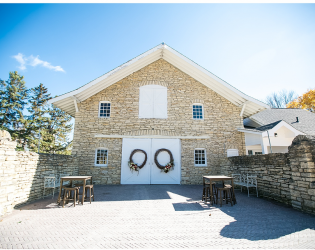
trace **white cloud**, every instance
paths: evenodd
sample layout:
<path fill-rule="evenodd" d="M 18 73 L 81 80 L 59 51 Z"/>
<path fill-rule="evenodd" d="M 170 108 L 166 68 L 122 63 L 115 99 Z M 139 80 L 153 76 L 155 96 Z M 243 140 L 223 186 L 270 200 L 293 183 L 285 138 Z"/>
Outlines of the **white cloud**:
<path fill-rule="evenodd" d="M 12 57 L 15 58 L 20 64 L 19 68 L 22 70 L 25 70 L 26 68 L 25 64 L 24 55 L 20 53 L 19 53 L 16 55 Z"/>
<path fill-rule="evenodd" d="M 26 69 L 26 65 L 31 65 L 29 66 L 35 67 L 39 65 L 52 70 L 57 71 L 65 72 L 63 68 L 60 66 L 54 66 L 49 63 L 49 62 L 39 59 L 39 56 L 34 57 L 33 55 L 27 57 L 20 53 L 16 54 L 18 55 L 13 56 L 20 64 L 19 68 L 22 70 L 24 70 Z"/>

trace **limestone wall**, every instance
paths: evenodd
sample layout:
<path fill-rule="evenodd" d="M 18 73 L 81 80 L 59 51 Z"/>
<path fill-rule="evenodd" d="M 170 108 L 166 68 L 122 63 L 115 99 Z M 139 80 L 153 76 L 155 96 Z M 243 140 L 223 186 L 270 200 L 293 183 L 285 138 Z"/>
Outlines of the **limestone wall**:
<path fill-rule="evenodd" d="M 10 140 L 10 138 L 0 138 L 0 216 L 10 213 L 15 207 L 43 197 L 44 176 L 56 176 L 61 174 L 78 175 L 78 169 L 75 157 L 63 155 L 38 154 L 33 152 L 15 151 L 16 143 Z M 48 189 L 47 194 L 52 194 L 52 190 Z"/>
<path fill-rule="evenodd" d="M 303 136 L 299 135 L 294 139 L 288 153 L 284 154 L 279 153 L 275 154 L 232 157 L 226 159 L 225 163 L 221 165 L 221 173 L 229 176 L 233 173 L 237 173 L 244 174 L 248 173 L 257 175 L 259 195 L 260 196 L 279 201 L 287 204 L 297 209 L 315 214 L 315 168 L 314 164 L 315 160 L 315 137 L 309 136 Z"/>
<path fill-rule="evenodd" d="M 160 59 L 123 79 L 77 105 L 80 112 L 76 112 L 72 153 L 77 155 L 81 162 L 80 173 L 94 175 L 96 183 L 109 184 L 120 184 L 121 153 L 122 139 L 106 139 L 94 138 L 95 134 L 112 135 L 142 135 L 195 136 L 208 135 L 211 139 L 195 140 L 181 140 L 182 152 L 182 184 L 199 184 L 202 174 L 217 173 L 219 160 L 225 157 L 226 149 L 238 149 L 240 154 L 245 154 L 244 138 L 243 133 L 238 132 L 237 128 L 242 127 L 242 120 L 240 116 L 241 108 L 233 104 L 212 90 L 178 69 L 164 60 Z M 139 89 L 141 85 L 166 85 L 168 96 L 168 119 L 139 119 Z M 204 168 L 194 167 L 194 149 L 195 145 L 202 145 L 206 148 L 208 160 L 208 166 Z M 108 148 L 109 167 L 94 167 L 95 149 L 103 145 Z M 111 101 L 111 118 L 98 118 L 99 101 Z M 204 120 L 192 120 L 192 103 L 202 103 L 204 108 Z"/>

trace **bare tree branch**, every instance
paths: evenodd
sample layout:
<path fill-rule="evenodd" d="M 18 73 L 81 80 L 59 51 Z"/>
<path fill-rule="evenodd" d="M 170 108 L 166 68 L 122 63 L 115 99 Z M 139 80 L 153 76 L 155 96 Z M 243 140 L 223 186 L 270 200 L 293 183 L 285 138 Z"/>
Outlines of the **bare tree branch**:
<path fill-rule="evenodd" d="M 278 93 L 275 92 L 266 97 L 265 102 L 272 108 L 286 108 L 286 104 L 287 104 L 292 101 L 298 97 L 296 93 L 293 91 L 288 91 L 284 89 Z"/>

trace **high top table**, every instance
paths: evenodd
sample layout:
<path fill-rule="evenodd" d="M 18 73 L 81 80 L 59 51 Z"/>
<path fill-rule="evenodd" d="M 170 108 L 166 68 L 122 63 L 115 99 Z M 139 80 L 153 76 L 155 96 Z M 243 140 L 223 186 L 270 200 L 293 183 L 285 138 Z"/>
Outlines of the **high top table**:
<path fill-rule="evenodd" d="M 60 189 L 58 198 L 57 203 L 60 203 L 60 199 L 63 183 L 63 181 L 70 181 L 72 187 L 72 181 L 81 181 L 83 182 L 83 186 L 82 201 L 82 206 L 84 202 L 85 192 L 86 181 L 90 179 L 92 184 L 92 176 L 64 176 L 66 177 L 62 177 L 60 183 Z"/>
<path fill-rule="evenodd" d="M 213 195 L 212 182 L 215 181 L 222 181 L 224 183 L 225 180 L 230 181 L 231 181 L 233 197 L 233 201 L 235 205 L 236 204 L 236 200 L 234 190 L 234 184 L 233 177 L 231 177 L 220 175 L 212 175 L 208 176 L 203 176 L 203 184 L 205 184 L 205 180 L 209 180 L 210 182 L 210 204 L 213 205 L 214 196 Z"/>

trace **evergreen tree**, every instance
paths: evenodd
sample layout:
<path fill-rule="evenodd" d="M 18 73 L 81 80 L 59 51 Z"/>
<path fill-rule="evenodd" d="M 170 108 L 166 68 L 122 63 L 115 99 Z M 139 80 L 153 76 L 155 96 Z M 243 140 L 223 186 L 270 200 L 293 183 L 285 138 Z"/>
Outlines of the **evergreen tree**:
<path fill-rule="evenodd" d="M 38 145 L 40 142 L 40 152 L 45 153 L 72 154 L 71 153 L 72 142 L 68 142 L 68 134 L 72 131 L 71 116 L 53 105 L 48 104 L 48 100 L 51 98 L 46 87 L 42 84 L 29 90 L 25 87 L 24 77 L 19 75 L 17 71 L 9 73 L 9 78 L 6 82 L 0 79 L 0 128 L 8 131 L 11 135 L 12 139 L 18 141 L 17 150 L 23 150 L 27 144 L 29 149 L 38 153 Z M 28 116 L 22 114 L 27 103 L 29 106 L 28 108 L 29 114 Z"/>
<path fill-rule="evenodd" d="M 28 137 L 28 133 L 26 128 L 28 124 L 27 120 L 24 119 L 23 112 L 25 106 L 27 102 L 28 95 L 28 91 L 25 85 L 24 77 L 19 75 L 17 71 L 9 72 L 9 78 L 6 82 L 2 80 L 0 80 L 0 118 L 0 129 L 3 129 L 9 131 L 13 140 L 17 140 L 18 144 L 18 149 L 22 149 L 26 145 L 26 141 Z"/>
<path fill-rule="evenodd" d="M 28 117 L 29 122 L 28 127 L 29 132 L 31 135 L 28 141 L 28 147 L 33 151 L 38 152 L 38 145 L 40 137 L 39 133 L 40 133 L 41 129 L 45 129 L 47 125 L 49 120 L 48 113 L 48 100 L 52 98 L 50 96 L 46 87 L 40 82 L 40 85 L 30 90 L 31 94 L 29 101 L 30 106 L 29 106 L 28 110 L 30 114 Z"/>
<path fill-rule="evenodd" d="M 52 104 L 48 110 L 49 118 L 46 125 L 41 131 L 41 147 L 40 152 L 47 153 L 65 154 L 69 154 L 69 147 L 72 142 L 68 142 L 68 135 L 72 130 L 73 124 L 70 124 L 72 117 L 65 112 L 53 105 Z"/>

